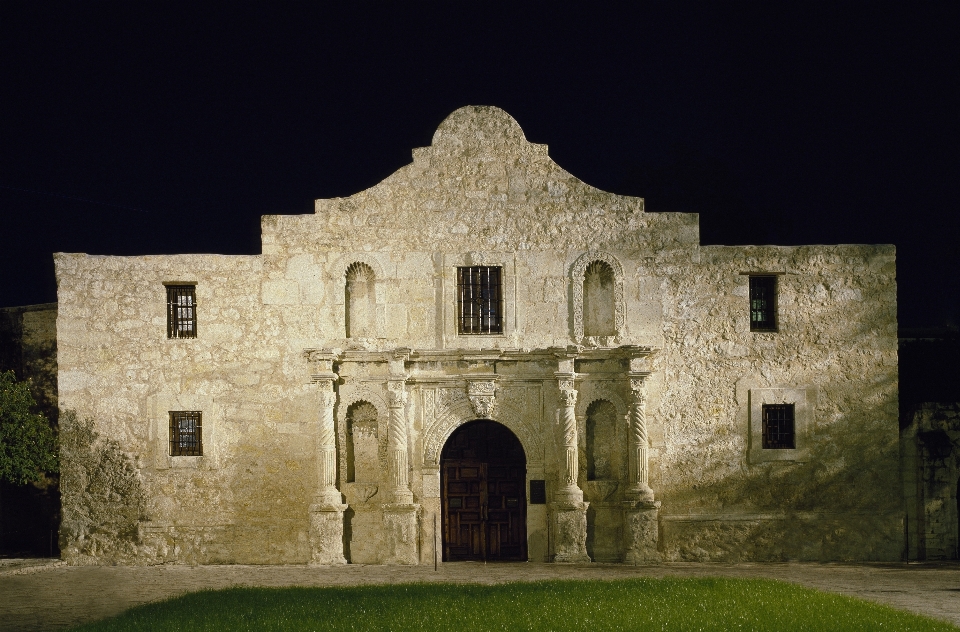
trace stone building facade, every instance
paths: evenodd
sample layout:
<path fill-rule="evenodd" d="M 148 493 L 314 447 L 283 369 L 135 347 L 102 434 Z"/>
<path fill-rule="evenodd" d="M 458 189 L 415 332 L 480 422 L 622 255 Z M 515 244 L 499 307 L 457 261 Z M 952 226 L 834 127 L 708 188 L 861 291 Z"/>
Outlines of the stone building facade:
<path fill-rule="evenodd" d="M 904 535 L 898 456 L 898 388 L 895 253 L 893 246 L 701 246 L 696 214 L 644 212 L 643 200 L 599 191 L 552 162 L 545 146 L 528 142 L 515 119 L 493 106 L 455 110 L 437 129 L 431 146 L 413 150 L 413 161 L 376 186 L 346 198 L 317 200 L 313 215 L 263 217 L 261 254 L 118 257 L 56 254 L 60 405 L 94 421 L 88 441 L 113 447 L 128 462 L 122 491 L 92 495 L 132 507 L 124 524 L 104 529 L 80 503 L 64 501 L 61 547 L 71 563 L 361 563 L 422 564 L 461 559 L 654 562 L 658 560 L 896 560 L 903 553 Z M 91 484 L 81 471 L 71 485 Z"/>

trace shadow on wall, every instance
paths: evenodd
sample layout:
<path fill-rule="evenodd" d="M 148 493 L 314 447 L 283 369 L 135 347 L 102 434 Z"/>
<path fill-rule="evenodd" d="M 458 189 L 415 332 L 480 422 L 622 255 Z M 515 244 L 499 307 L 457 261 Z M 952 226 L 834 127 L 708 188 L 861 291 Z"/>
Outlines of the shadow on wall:
<path fill-rule="evenodd" d="M 79 419 L 73 411 L 65 410 L 61 416 L 61 473 L 62 519 L 60 533 L 60 542 L 63 558 L 70 563 L 76 565 L 131 563 L 140 558 L 141 534 L 141 523 L 146 520 L 144 491 L 140 477 L 129 457 L 123 453 L 116 441 L 102 438 L 95 430 L 93 419 Z"/>
<path fill-rule="evenodd" d="M 743 518 L 730 520 L 685 520 L 679 515 L 662 515 L 661 549 L 666 559 L 707 561 L 776 560 L 900 560 L 904 546 L 903 513 L 898 454 L 898 439 L 888 401 L 896 398 L 897 384 L 894 376 L 875 386 L 870 397 L 856 392 L 843 393 L 841 401 L 833 403 L 838 410 L 860 409 L 834 421 L 818 418 L 806 437 L 803 460 L 750 464 L 745 450 L 739 455 L 740 471 L 734 474 L 720 456 L 713 459 L 715 465 L 704 470 L 699 479 L 679 484 L 663 497 L 664 508 L 695 507 L 705 513 L 715 512 Z M 711 437 L 704 437 L 700 445 L 690 446 L 690 451 L 709 454 Z M 852 402 L 859 399 L 861 403 L 869 399 L 880 402 L 869 409 Z"/>

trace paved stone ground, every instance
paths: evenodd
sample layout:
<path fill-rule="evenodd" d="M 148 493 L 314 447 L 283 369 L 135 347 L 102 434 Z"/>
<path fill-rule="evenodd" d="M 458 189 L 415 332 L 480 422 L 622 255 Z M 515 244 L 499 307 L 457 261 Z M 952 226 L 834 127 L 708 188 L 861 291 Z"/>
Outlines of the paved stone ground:
<path fill-rule="evenodd" d="M 533 563 L 495 564 L 469 563 L 444 564 L 435 572 L 432 567 L 347 566 L 322 568 L 302 566 L 186 566 L 119 567 L 68 567 L 57 561 L 0 560 L 0 631 L 24 631 L 55 630 L 115 615 L 133 606 L 196 590 L 240 585 L 259 586 L 328 586 L 416 582 L 495 583 L 549 579 L 619 579 L 637 577 L 730 577 L 779 579 L 826 591 L 858 597 L 945 620 L 960 627 L 960 563 L 888 564 L 748 563 L 738 564 L 673 563 L 650 567 L 596 564 L 568 565 Z"/>

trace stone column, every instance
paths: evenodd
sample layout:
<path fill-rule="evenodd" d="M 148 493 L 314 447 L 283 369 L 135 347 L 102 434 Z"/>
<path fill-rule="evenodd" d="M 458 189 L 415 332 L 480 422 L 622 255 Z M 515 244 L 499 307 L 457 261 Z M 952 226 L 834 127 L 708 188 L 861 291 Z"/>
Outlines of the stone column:
<path fill-rule="evenodd" d="M 630 385 L 632 397 L 629 418 L 629 474 L 630 478 L 627 496 L 633 500 L 654 501 L 654 493 L 648 483 L 648 439 L 646 421 L 646 395 L 643 377 L 637 377 L 631 376 Z"/>
<path fill-rule="evenodd" d="M 389 411 L 387 446 L 388 456 L 388 484 L 389 494 L 392 502 L 398 504 L 411 504 L 413 500 L 412 493 L 409 488 L 409 474 L 406 417 L 406 410 L 407 394 L 404 380 L 389 380 L 388 385 Z"/>
<path fill-rule="evenodd" d="M 348 505 L 342 504 L 342 497 L 336 486 L 337 457 L 336 452 L 336 435 L 334 421 L 334 407 L 336 400 L 334 384 L 338 377 L 332 370 L 333 354 L 316 351 L 310 351 L 307 358 L 318 364 L 317 370 L 312 377 L 312 383 L 317 386 L 319 407 L 318 426 L 316 435 L 317 473 L 316 489 L 310 509 L 310 521 L 311 565 L 327 565 L 346 564 L 343 542 L 344 525 L 343 514 Z"/>
<path fill-rule="evenodd" d="M 588 503 L 583 501 L 583 492 L 577 485 L 579 470 L 578 435 L 575 411 L 577 396 L 574 368 L 575 353 L 561 355 L 560 369 L 556 374 L 560 396 L 557 410 L 559 467 L 560 481 L 551 508 L 554 518 L 554 562 L 591 562 L 586 550 L 586 514 Z"/>
<path fill-rule="evenodd" d="M 389 413 L 387 443 L 387 502 L 382 505 L 385 541 L 382 562 L 386 564 L 418 564 L 418 506 L 413 503 L 413 495 L 409 487 L 408 442 L 407 431 L 407 396 L 404 363 L 409 354 L 409 350 L 397 349 L 390 361 L 391 374 L 387 386 Z"/>
<path fill-rule="evenodd" d="M 583 491 L 578 487 L 579 461 L 577 423 L 575 411 L 578 392 L 574 389 L 574 381 L 571 377 L 559 380 L 560 402 L 558 419 L 560 436 L 560 486 L 556 495 L 557 501 L 572 502 L 581 502 L 583 498 Z"/>
<path fill-rule="evenodd" d="M 624 522 L 626 541 L 625 561 L 632 564 L 657 562 L 660 558 L 657 550 L 658 534 L 658 512 L 660 503 L 654 500 L 654 493 L 649 485 L 648 468 L 648 439 L 646 419 L 646 400 L 645 379 L 648 372 L 632 371 L 628 374 L 632 393 L 629 418 L 629 486 L 625 494 L 624 511 Z"/>

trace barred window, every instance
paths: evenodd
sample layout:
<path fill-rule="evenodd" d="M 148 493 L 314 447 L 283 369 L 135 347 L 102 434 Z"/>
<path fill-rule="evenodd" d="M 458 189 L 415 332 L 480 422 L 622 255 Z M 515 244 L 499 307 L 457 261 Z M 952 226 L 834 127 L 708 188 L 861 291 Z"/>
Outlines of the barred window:
<path fill-rule="evenodd" d="M 773 275 L 766 275 L 762 276 L 749 276 L 750 317 L 750 331 L 777 331 L 777 277 Z"/>
<path fill-rule="evenodd" d="M 202 427 L 200 411 L 170 411 L 170 456 L 202 456 Z"/>
<path fill-rule="evenodd" d="M 196 298 L 194 285 L 167 285 L 167 322 L 168 338 L 193 338 L 197 337 L 196 318 Z"/>
<path fill-rule="evenodd" d="M 795 449 L 795 404 L 762 404 L 762 449 Z"/>
<path fill-rule="evenodd" d="M 474 267 L 458 267 L 457 272 L 458 302 L 458 334 L 499 334 L 503 332 L 502 311 L 502 268 L 493 266 L 476 266 Z"/>

